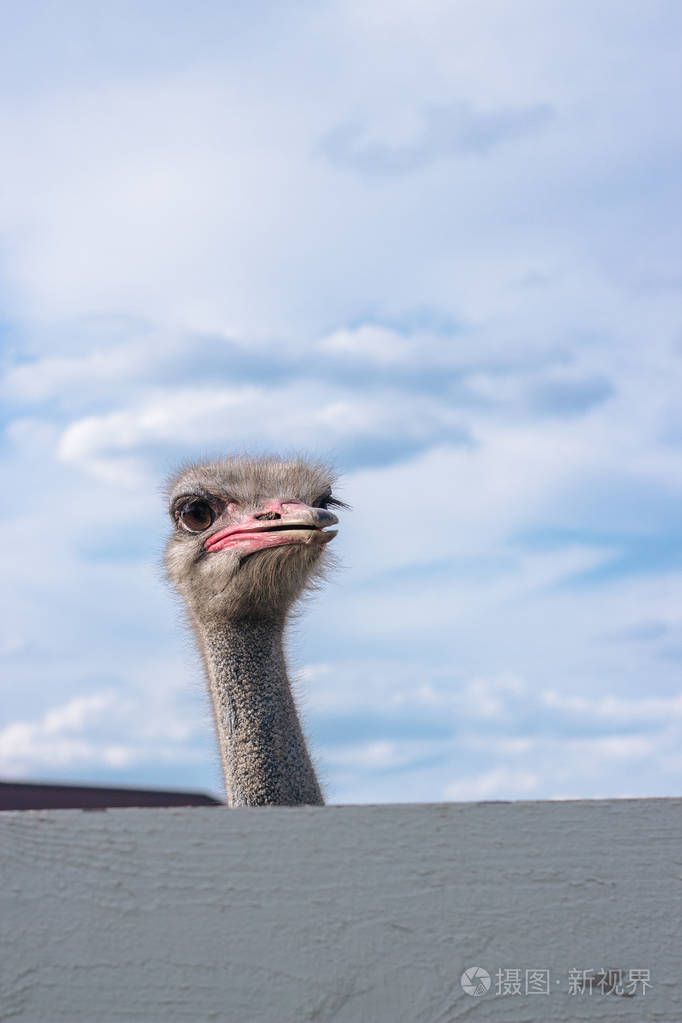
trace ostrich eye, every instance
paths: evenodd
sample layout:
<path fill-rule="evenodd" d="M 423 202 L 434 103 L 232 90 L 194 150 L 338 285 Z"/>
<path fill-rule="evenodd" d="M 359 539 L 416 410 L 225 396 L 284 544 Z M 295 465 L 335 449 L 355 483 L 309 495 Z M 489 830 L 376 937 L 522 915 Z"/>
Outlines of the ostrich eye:
<path fill-rule="evenodd" d="M 210 505 L 205 501 L 201 500 L 196 500 L 186 505 L 181 511 L 178 517 L 181 525 L 185 530 L 194 533 L 200 532 L 208 528 L 213 522 L 215 518 L 214 512 Z"/>

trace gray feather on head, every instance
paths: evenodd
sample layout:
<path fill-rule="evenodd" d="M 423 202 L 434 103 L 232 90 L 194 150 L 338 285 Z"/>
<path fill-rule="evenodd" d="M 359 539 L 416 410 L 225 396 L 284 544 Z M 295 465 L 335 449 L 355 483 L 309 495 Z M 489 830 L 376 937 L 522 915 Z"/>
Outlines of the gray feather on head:
<path fill-rule="evenodd" d="M 293 457 L 237 455 L 210 461 L 185 463 L 168 481 L 166 489 L 174 530 L 167 544 L 165 562 L 169 578 L 195 614 L 225 618 L 286 614 L 305 589 L 315 585 L 328 561 L 324 542 L 336 534 L 323 531 L 323 527 L 337 520 L 329 508 L 344 506 L 332 493 L 338 477 L 327 464 Z M 319 512 L 316 528 L 303 538 L 303 526 L 299 524 L 300 537 L 290 536 L 288 542 L 249 552 L 242 543 L 216 553 L 206 550 L 207 538 L 253 520 L 268 503 L 273 502 L 295 502 Z M 204 511 L 206 528 L 191 532 L 183 527 L 183 510 L 198 505 L 208 505 Z M 269 531 L 281 533 L 288 520 L 284 517 L 281 524 L 273 522 Z M 269 537 L 273 545 L 280 538 Z"/>

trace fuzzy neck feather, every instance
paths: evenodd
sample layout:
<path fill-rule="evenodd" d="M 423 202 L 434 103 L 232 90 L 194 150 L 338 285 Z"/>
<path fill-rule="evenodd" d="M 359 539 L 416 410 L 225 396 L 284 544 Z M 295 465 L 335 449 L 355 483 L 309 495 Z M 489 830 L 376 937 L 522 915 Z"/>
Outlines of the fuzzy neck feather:
<path fill-rule="evenodd" d="M 307 748 L 291 691 L 283 648 L 283 619 L 245 618 L 241 620 L 204 623 L 196 626 L 204 658 L 217 726 L 229 803 L 233 806 L 254 805 L 323 805 L 323 798 Z"/>

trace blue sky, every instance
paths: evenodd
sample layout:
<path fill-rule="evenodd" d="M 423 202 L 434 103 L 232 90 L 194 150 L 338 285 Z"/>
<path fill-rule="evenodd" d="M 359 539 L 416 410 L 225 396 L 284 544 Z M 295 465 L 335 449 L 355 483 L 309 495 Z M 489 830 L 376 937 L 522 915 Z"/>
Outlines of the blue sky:
<path fill-rule="evenodd" d="M 168 523 L 160 491 L 164 475 L 183 457 L 240 450 L 302 451 L 332 459 L 343 472 L 342 496 L 352 505 L 334 545 L 340 566 L 297 624 L 290 642 L 299 698 L 328 797 L 333 802 L 673 795 L 682 785 L 681 463 L 680 8 L 676 2 L 352 2 L 245 4 L 118 3 L 100 10 L 75 2 L 7 6 L 0 43 L 0 325 L 6 605 L 1 627 L 0 776 L 221 789 L 202 673 L 159 564 Z"/>

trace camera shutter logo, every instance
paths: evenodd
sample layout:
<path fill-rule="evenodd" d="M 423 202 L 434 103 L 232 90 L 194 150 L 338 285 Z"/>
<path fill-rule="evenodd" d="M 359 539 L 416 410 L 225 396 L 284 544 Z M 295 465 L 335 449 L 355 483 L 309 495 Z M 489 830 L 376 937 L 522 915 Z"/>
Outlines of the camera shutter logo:
<path fill-rule="evenodd" d="M 483 967 L 469 967 L 462 975 L 461 980 L 461 985 L 464 991 L 469 995 L 473 997 L 478 997 L 486 993 L 489 989 L 491 985 L 491 977 Z"/>

